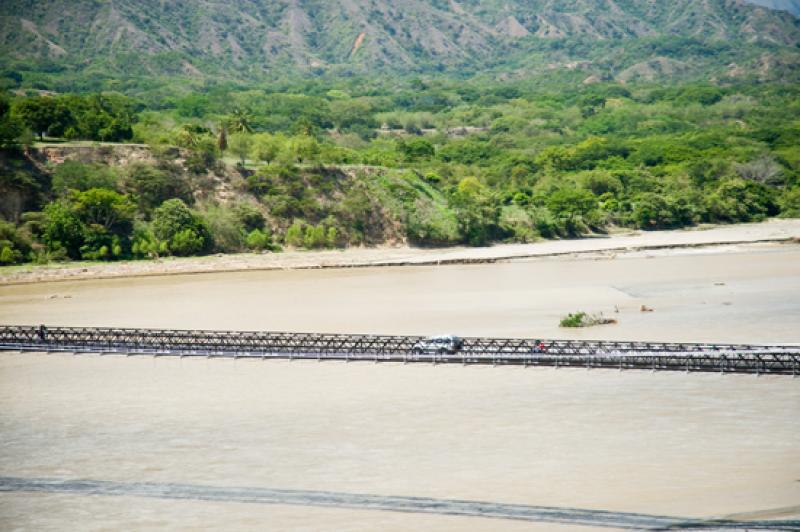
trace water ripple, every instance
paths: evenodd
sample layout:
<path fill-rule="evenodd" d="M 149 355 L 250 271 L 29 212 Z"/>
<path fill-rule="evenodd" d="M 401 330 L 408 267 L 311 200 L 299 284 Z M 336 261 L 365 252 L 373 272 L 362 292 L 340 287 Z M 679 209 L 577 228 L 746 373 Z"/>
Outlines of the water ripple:
<path fill-rule="evenodd" d="M 778 521 L 757 521 L 703 520 L 632 513 L 461 500 L 345 493 L 338 492 L 239 487 L 222 487 L 180 484 L 123 482 L 75 479 L 0 477 L 0 492 L 39 492 L 84 495 L 123 496 L 227 502 L 298 505 L 341 508 L 478 517 L 638 530 L 771 530 L 800 531 L 800 520 Z"/>

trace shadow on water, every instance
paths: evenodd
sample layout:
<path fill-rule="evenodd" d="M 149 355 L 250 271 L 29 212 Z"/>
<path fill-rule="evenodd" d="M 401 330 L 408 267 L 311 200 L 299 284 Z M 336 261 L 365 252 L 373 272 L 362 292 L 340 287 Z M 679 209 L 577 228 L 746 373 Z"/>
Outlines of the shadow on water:
<path fill-rule="evenodd" d="M 267 504 L 303 505 L 310 506 L 478 517 L 623 529 L 646 530 L 769 530 L 800 531 L 800 520 L 766 521 L 705 520 L 631 513 L 473 501 L 412 497 L 372 495 L 317 491 L 238 487 L 219 487 L 196 485 L 153 483 L 137 483 L 74 479 L 0 477 L 0 492 L 37 492 L 82 495 L 119 496 Z"/>

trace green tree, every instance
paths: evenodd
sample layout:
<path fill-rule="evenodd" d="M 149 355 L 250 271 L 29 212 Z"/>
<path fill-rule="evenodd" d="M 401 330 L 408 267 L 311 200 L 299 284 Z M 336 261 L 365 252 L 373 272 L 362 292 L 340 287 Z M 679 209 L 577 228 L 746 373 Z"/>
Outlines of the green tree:
<path fill-rule="evenodd" d="M 398 143 L 398 148 L 401 153 L 403 153 L 407 160 L 415 160 L 417 159 L 433 157 L 435 153 L 435 150 L 433 144 L 425 138 L 416 137 L 406 140 L 400 140 Z"/>
<path fill-rule="evenodd" d="M 77 260 L 81 258 L 81 247 L 84 242 L 85 227 L 76 212 L 68 202 L 61 200 L 49 204 L 44 208 L 45 217 L 42 238 L 50 251 L 55 252 L 64 252 L 69 258 Z"/>
<path fill-rule="evenodd" d="M 122 237 L 127 237 L 132 230 L 135 207 L 128 197 L 111 190 L 94 188 L 81 192 L 76 192 L 73 197 L 75 211 L 83 223 L 91 225 L 98 225 L 109 231 Z"/>
<path fill-rule="evenodd" d="M 375 120 L 372 115 L 373 107 L 367 99 L 359 98 L 348 98 L 335 100 L 330 103 L 331 115 L 334 125 L 338 130 L 343 131 L 364 128 L 370 129 L 376 127 Z"/>
<path fill-rule="evenodd" d="M 125 186 L 135 199 L 140 211 L 147 215 L 156 207 L 165 201 L 172 198 L 180 199 L 185 202 L 191 202 L 193 198 L 191 189 L 188 184 L 179 173 L 179 169 L 167 167 L 159 167 L 142 163 L 133 163 L 128 169 L 125 181 Z"/>
<path fill-rule="evenodd" d="M 456 162 L 466 164 L 474 164 L 484 162 L 498 154 L 498 149 L 487 142 L 470 139 L 465 140 L 452 141 L 441 148 L 438 154 L 441 159 L 446 162 Z"/>
<path fill-rule="evenodd" d="M 54 97 L 39 96 L 21 99 L 14 104 L 13 111 L 16 116 L 32 131 L 42 139 L 53 124 L 57 124 L 66 121 L 65 110 Z"/>
<path fill-rule="evenodd" d="M 307 135 L 299 135 L 291 138 L 288 144 L 288 151 L 293 160 L 297 162 L 311 162 L 315 161 L 320 151 L 319 145 L 315 138 Z"/>
<path fill-rule="evenodd" d="M 481 246 L 502 237 L 503 232 L 499 225 L 501 209 L 496 197 L 474 177 L 468 177 L 461 180 L 456 190 L 450 199 L 450 204 L 454 209 L 458 222 L 459 232 L 466 243 L 473 246 Z"/>
<path fill-rule="evenodd" d="M 239 164 L 244 167 L 246 160 L 252 149 L 253 143 L 252 136 L 246 133 L 233 133 L 228 140 L 228 147 L 232 153 L 240 159 Z"/>
<path fill-rule="evenodd" d="M 262 161 L 268 164 L 272 163 L 277 158 L 284 146 L 285 141 L 279 137 L 268 133 L 261 133 L 253 136 L 252 156 L 255 160 Z"/>
<path fill-rule="evenodd" d="M 12 114 L 11 109 L 11 105 L 9 101 L 4 95 L 0 94 L 0 148 L 7 148 L 16 145 L 23 133 L 24 125 L 20 119 Z"/>
<path fill-rule="evenodd" d="M 42 239 L 50 251 L 57 254 L 62 253 L 73 259 L 105 260 L 122 257 L 129 254 L 129 240 L 133 227 L 134 206 L 127 197 L 108 189 L 90 189 L 82 192 L 75 192 L 68 198 L 51 203 L 45 208 L 42 229 Z"/>
<path fill-rule="evenodd" d="M 606 98 L 603 96 L 595 94 L 591 95 L 587 95 L 582 97 L 578 103 L 581 110 L 581 115 L 585 118 L 591 117 L 604 108 L 607 102 Z"/>
<path fill-rule="evenodd" d="M 553 192 L 546 200 L 546 206 L 562 223 L 568 234 L 576 236 L 587 231 L 596 220 L 598 209 L 598 200 L 591 192 L 577 188 L 564 187 Z"/>
<path fill-rule="evenodd" d="M 746 181 L 740 178 L 731 178 L 721 182 L 711 194 L 706 195 L 705 201 L 706 215 L 710 221 L 741 222 L 761 219 L 778 214 L 777 195 L 774 189 L 763 184 L 752 181 Z"/>
<path fill-rule="evenodd" d="M 203 220 L 189 209 L 184 202 L 179 199 L 171 199 L 166 201 L 154 211 L 152 227 L 154 236 L 158 239 L 167 243 L 169 250 L 176 255 L 189 255 L 196 254 L 210 250 L 214 244 L 207 226 Z"/>
<path fill-rule="evenodd" d="M 690 225 L 695 222 L 695 210 L 685 197 L 661 193 L 646 192 L 638 195 L 632 200 L 633 208 L 630 218 L 637 227 L 645 229 L 660 229 L 680 227 Z"/>

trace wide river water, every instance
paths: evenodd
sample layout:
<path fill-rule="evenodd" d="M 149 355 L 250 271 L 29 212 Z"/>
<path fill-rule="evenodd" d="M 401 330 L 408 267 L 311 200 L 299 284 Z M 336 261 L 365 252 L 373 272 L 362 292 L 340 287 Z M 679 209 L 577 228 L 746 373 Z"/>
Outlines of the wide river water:
<path fill-rule="evenodd" d="M 0 353 L 0 478 L 0 487 L 46 479 L 73 482 L 62 489 L 36 492 L 21 488 L 0 494 L 0 529 L 61 530 L 159 529 L 212 530 L 585 530 L 638 517 L 800 519 L 800 379 L 730 375 L 379 364 L 169 359 Z M 675 252 L 597 260 L 556 259 L 464 266 L 252 272 L 0 287 L 0 323 L 388 333 L 762 342 L 800 342 L 800 247 L 767 245 L 712 251 Z M 521 505 L 494 519 L 448 515 L 450 499 Z M 558 318 L 577 309 L 617 317 L 619 324 L 576 331 L 558 329 Z M 515 520 L 524 512 L 543 512 L 539 507 L 562 508 L 559 523 Z M 90 491 L 76 480 L 113 482 L 114 497 Z M 397 503 L 392 497 L 414 497 L 411 512 L 377 511 Z M 311 505 L 320 497 L 335 500 L 329 508 Z M 356 494 L 375 496 L 365 503 Z"/>

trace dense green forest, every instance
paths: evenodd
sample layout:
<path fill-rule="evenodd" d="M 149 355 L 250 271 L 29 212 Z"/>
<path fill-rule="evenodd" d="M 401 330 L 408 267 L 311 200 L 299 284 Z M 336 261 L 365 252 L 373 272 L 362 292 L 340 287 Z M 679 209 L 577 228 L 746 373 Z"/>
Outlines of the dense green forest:
<path fill-rule="evenodd" d="M 662 86 L 612 83 L 572 84 L 568 90 L 551 90 L 523 81 L 453 80 L 439 77 L 392 80 L 344 79 L 337 82 L 310 79 L 256 86 L 210 84 L 191 92 L 146 91 L 133 98 L 114 92 L 83 94 L 7 93 L 0 100 L 0 264 L 69 259 L 104 260 L 289 248 L 322 248 L 404 242 L 420 246 L 475 245 L 580 236 L 622 226 L 649 230 L 800 215 L 800 85 L 787 83 L 691 84 Z M 41 156 L 47 147 L 93 146 L 95 157 L 55 162 Z M 113 161 L 105 156 L 120 142 L 147 145 L 148 156 L 138 161 Z"/>

